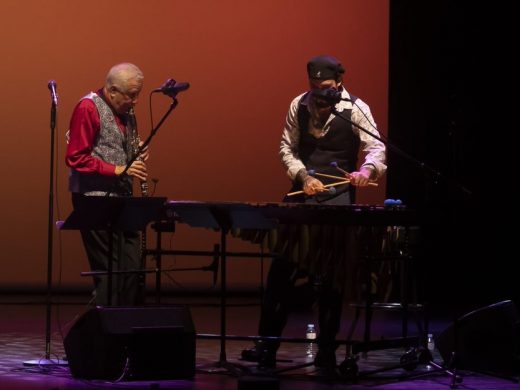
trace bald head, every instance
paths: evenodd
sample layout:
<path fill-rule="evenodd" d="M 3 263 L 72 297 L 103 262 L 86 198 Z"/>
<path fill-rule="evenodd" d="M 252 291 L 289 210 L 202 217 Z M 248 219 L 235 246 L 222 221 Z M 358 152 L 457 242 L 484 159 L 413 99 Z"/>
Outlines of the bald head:
<path fill-rule="evenodd" d="M 136 65 L 129 63 L 121 63 L 112 67 L 107 74 L 104 90 L 104 94 L 111 107 L 119 114 L 125 114 L 137 103 L 140 92 L 143 86 L 143 81 L 144 77 L 142 72 Z"/>
<path fill-rule="evenodd" d="M 141 70 L 135 65 L 131 63 L 121 63 L 112 67 L 107 74 L 105 86 L 108 90 L 109 89 L 114 86 L 119 88 L 123 90 L 128 90 L 130 82 L 137 82 L 142 84 L 144 76 Z"/>

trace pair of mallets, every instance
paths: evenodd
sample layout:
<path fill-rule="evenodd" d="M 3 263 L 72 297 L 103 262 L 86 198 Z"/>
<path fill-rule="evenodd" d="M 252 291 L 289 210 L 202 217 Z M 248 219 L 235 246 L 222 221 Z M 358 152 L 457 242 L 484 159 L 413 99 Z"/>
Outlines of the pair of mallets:
<path fill-rule="evenodd" d="M 351 174 L 344 170 L 335 162 L 331 162 L 330 165 L 346 175 L 345 177 L 330 175 L 326 174 L 318 173 L 313 170 L 309 170 L 308 173 L 310 176 L 314 176 L 325 177 L 340 180 L 340 181 L 324 185 L 324 187 L 329 189 L 328 194 L 335 194 L 335 186 L 346 184 L 350 183 L 351 180 L 347 177 Z M 301 194 L 305 191 L 298 191 L 292 192 L 287 194 L 287 196 L 291 196 Z M 370 181 L 368 185 L 374 186 L 378 186 L 377 182 Z"/>

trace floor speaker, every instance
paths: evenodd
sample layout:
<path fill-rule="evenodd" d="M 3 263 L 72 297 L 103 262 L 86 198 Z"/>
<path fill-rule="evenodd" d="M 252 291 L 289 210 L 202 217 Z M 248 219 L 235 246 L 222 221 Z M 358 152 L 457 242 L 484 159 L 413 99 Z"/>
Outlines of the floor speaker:
<path fill-rule="evenodd" d="M 195 374 L 195 330 L 189 309 L 182 306 L 160 307 L 99 307 L 89 310 L 74 323 L 64 340 L 64 345 L 71 373 L 75 378 L 113 380 L 123 377 L 138 380 L 173 379 L 183 379 L 192 378 Z"/>
<path fill-rule="evenodd" d="M 515 373 L 520 371 L 520 317 L 513 301 L 507 300 L 478 309 L 459 318 L 437 337 L 436 345 L 445 363 L 448 364 L 454 353 L 455 359 L 455 368 L 502 373 Z"/>

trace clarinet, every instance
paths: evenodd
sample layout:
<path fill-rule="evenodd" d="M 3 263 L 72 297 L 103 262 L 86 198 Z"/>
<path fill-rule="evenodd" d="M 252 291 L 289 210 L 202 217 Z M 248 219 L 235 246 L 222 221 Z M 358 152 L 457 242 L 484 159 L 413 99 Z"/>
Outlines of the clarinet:
<path fill-rule="evenodd" d="M 137 128 L 137 124 L 133 108 L 130 108 L 128 115 L 128 123 L 130 132 L 131 140 L 131 144 L 133 151 L 134 155 L 139 153 L 139 145 L 141 140 L 138 134 Z M 146 238 L 146 226 L 141 232 L 141 244 L 140 248 L 141 260 L 141 268 L 144 269 L 146 264 L 147 236 Z M 145 273 L 138 273 L 139 283 L 141 294 L 142 303 L 144 304 L 145 298 Z M 141 180 L 139 181 L 141 196 L 144 197 L 148 197 L 148 184 L 147 180 Z M 143 161 L 141 156 L 139 154 L 136 159 L 136 160 Z"/>
<path fill-rule="evenodd" d="M 131 108 L 128 115 L 129 124 L 131 129 L 132 142 L 132 146 L 134 154 L 137 154 L 139 151 L 139 145 L 141 140 L 137 131 L 137 124 L 133 108 Z M 148 197 L 148 184 L 147 180 L 140 180 L 140 188 L 142 197 Z M 143 161 L 140 155 L 135 160 Z"/>

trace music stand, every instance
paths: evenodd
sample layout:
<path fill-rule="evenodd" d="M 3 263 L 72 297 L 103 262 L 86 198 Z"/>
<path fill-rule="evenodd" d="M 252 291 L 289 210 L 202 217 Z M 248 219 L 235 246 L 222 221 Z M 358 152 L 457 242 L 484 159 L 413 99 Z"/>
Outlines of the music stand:
<path fill-rule="evenodd" d="M 66 220 L 58 224 L 59 230 L 98 230 L 107 231 L 109 236 L 107 271 L 86 273 L 88 275 L 97 275 L 106 274 L 108 279 L 107 284 L 107 301 L 109 307 L 112 303 L 112 283 L 113 269 L 112 264 L 113 242 L 113 232 L 118 230 L 123 231 L 144 231 L 146 227 L 150 222 L 160 220 L 163 214 L 163 208 L 166 201 L 166 197 L 117 197 L 95 196 L 83 196 L 78 198 L 76 203 L 75 208 Z M 142 272 L 142 270 L 136 270 L 131 272 Z"/>
<path fill-rule="evenodd" d="M 234 372 L 232 365 L 227 362 L 226 351 L 226 302 L 227 292 L 226 283 L 227 249 L 226 242 L 229 231 L 233 229 L 258 229 L 265 230 L 274 228 L 276 223 L 262 214 L 259 209 L 247 204 L 239 203 L 212 203 L 189 201 L 169 201 L 167 207 L 175 213 L 175 218 L 179 221 L 187 224 L 192 227 L 201 227 L 214 229 L 220 231 L 220 258 L 221 270 L 220 313 L 221 319 L 219 340 L 220 338 L 220 356 L 217 366 L 229 369 Z"/>

